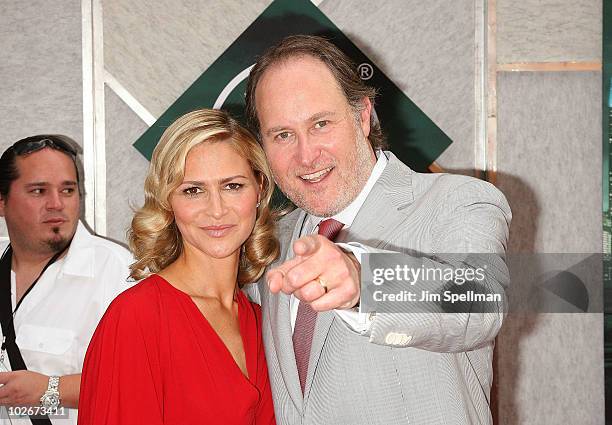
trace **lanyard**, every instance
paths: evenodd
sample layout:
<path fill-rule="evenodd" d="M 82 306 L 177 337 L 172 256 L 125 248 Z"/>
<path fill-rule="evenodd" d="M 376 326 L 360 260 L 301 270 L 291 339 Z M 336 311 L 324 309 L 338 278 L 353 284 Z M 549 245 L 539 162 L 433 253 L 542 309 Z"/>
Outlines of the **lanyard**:
<path fill-rule="evenodd" d="M 64 249 L 54 255 L 44 267 L 38 276 L 26 291 L 17 304 L 14 311 L 12 310 L 11 293 L 11 277 L 12 249 L 10 243 L 0 259 L 0 318 L 3 335 L 0 358 L 3 362 L 5 350 L 8 354 L 12 370 L 28 370 L 16 342 L 14 323 L 15 314 L 24 299 L 28 295 L 44 273 L 66 250 L 72 241 L 70 241 Z M 29 418 L 33 425 L 52 425 L 47 415 L 40 418 L 35 418 L 31 416 Z"/>
<path fill-rule="evenodd" d="M 14 326 L 14 318 L 17 311 L 25 298 L 31 291 L 44 273 L 66 250 L 70 242 L 67 247 L 53 255 L 30 286 L 23 295 L 17 304 L 14 311 L 12 310 L 11 295 L 11 274 L 12 252 L 12 246 L 8 246 L 0 259 L 0 296 L 3 300 L 0 304 L 0 316 L 3 333 L 3 338 L 2 345 L 0 349 L 3 354 L 5 349 L 7 350 L 12 363 L 15 356 L 10 354 L 15 348 L 19 350 L 15 342 L 16 338 Z M 22 363 L 23 361 L 16 363 Z"/>

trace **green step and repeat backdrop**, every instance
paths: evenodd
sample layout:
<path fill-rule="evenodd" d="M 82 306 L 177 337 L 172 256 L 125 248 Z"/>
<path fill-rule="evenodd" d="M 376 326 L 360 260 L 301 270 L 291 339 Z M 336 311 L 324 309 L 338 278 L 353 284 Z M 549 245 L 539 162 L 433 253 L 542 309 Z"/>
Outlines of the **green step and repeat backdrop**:
<path fill-rule="evenodd" d="M 165 128 L 178 117 L 187 112 L 204 107 L 226 109 L 239 119 L 244 120 L 244 94 L 249 71 L 259 55 L 286 36 L 294 34 L 310 34 L 324 36 L 332 41 L 356 62 L 361 78 L 379 90 L 375 108 L 383 129 L 388 138 L 391 150 L 403 161 L 417 171 L 424 171 L 452 143 L 448 136 L 430 119 L 357 47 L 309 0 L 275 0 L 229 47 L 159 118 L 133 145 L 148 159 Z"/>

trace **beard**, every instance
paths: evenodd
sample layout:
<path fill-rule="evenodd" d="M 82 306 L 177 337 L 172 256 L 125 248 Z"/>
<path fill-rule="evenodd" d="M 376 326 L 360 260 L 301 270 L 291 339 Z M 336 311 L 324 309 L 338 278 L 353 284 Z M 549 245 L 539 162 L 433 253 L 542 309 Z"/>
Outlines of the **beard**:
<path fill-rule="evenodd" d="M 68 245 L 70 241 L 69 239 L 61 234 L 61 229 L 58 227 L 53 227 L 52 230 L 55 236 L 47 240 L 43 241 L 44 246 L 53 253 L 57 253 L 63 251 Z"/>
<path fill-rule="evenodd" d="M 288 184 L 281 184 L 282 180 L 278 176 L 274 174 L 274 169 L 272 169 L 273 176 L 279 188 L 287 198 L 291 200 L 295 205 L 310 214 L 319 217 L 330 217 L 336 215 L 347 207 L 359 194 L 365 186 L 373 168 L 371 161 L 372 148 L 369 141 L 365 136 L 356 117 L 354 123 L 356 132 L 355 143 L 355 149 L 352 151 L 344 169 L 335 168 L 334 171 L 339 173 L 339 178 L 342 185 L 338 191 L 337 195 L 331 199 L 327 199 L 324 206 L 318 207 L 314 205 L 311 201 L 312 194 L 306 193 Z"/>
<path fill-rule="evenodd" d="M 363 133 L 360 127 L 357 126 L 356 147 L 351 156 L 347 169 L 344 170 L 342 178 L 343 184 L 336 198 L 330 199 L 326 207 L 316 213 L 306 210 L 310 213 L 320 217 L 331 217 L 339 213 L 349 206 L 358 196 L 365 186 L 373 168 L 371 161 L 371 156 L 372 149 L 369 141 Z"/>

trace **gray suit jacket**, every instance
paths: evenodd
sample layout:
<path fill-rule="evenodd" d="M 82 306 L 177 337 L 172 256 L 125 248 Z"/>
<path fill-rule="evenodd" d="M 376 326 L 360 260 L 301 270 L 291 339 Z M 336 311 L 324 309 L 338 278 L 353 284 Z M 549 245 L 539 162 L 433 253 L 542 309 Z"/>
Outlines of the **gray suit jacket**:
<path fill-rule="evenodd" d="M 290 296 L 283 294 L 270 294 L 263 278 L 255 289 L 263 310 L 263 333 L 277 420 L 279 424 L 347 425 L 366 424 L 491 424 L 489 398 L 492 376 L 491 361 L 495 337 L 501 326 L 504 313 L 438 314 L 430 313 L 378 314 L 374 319 L 369 336 L 356 334 L 335 312 L 320 313 L 317 320 L 304 396 L 301 392 L 292 344 L 290 316 Z M 361 242 L 373 252 L 384 250 L 407 252 L 440 253 L 461 252 L 494 253 L 502 259 L 505 251 L 511 214 L 504 196 L 492 185 L 470 177 L 445 174 L 422 174 L 414 172 L 389 152 L 385 152 L 389 160 L 383 174 L 375 185 L 351 226 L 340 234 L 340 240 Z M 301 225 L 306 215 L 303 210 L 296 210 L 282 219 L 279 225 L 281 255 L 276 265 L 292 257 L 292 242 L 298 238 Z M 508 283 L 507 273 L 502 272 L 490 279 L 489 284 L 501 291 Z"/>

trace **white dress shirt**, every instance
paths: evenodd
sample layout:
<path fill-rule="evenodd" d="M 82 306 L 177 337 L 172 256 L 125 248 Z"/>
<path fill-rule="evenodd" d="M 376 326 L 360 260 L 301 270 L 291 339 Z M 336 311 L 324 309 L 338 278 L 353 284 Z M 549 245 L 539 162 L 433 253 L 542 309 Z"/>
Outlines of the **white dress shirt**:
<path fill-rule="evenodd" d="M 61 376 L 81 373 L 87 346 L 98 323 L 110 302 L 121 292 L 133 284 L 128 278 L 130 264 L 134 261 L 129 251 L 117 244 L 93 235 L 79 221 L 75 235 L 65 256 L 49 266 L 29 293 L 23 299 L 14 317 L 16 341 L 28 370 L 44 374 Z M 77 423 L 77 409 L 65 409 L 69 419 L 51 419 L 53 424 L 71 425 Z M 15 424 L 32 425 L 27 416 L 17 419 L 6 419 L 6 410 L 2 409 L 0 424 Z M 16 289 L 15 274 L 11 271 L 11 297 L 14 310 L 16 303 Z M 9 354 L 5 354 L 4 367 L 10 371 Z M 1 254 L 7 246 L 6 242 L 1 248 Z"/>
<path fill-rule="evenodd" d="M 375 184 L 382 174 L 386 166 L 388 161 L 385 155 L 381 151 L 377 151 L 377 161 L 364 187 L 356 198 L 343 210 L 334 216 L 330 217 L 344 224 L 343 229 L 349 228 L 353 222 L 358 213 Z M 352 309 L 338 309 L 334 310 L 349 326 L 353 330 L 361 334 L 368 334 L 372 319 L 370 315 L 365 313 L 359 313 L 356 307 Z M 327 219 L 308 214 L 305 221 L 300 237 L 310 234 L 318 233 L 318 227 L 320 222 Z M 353 242 L 336 244 L 346 251 L 352 252 L 360 263 L 361 261 L 361 254 L 366 251 L 359 243 Z M 299 300 L 293 294 L 290 299 L 291 325 L 294 331 L 299 304 Z"/>

